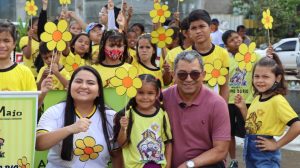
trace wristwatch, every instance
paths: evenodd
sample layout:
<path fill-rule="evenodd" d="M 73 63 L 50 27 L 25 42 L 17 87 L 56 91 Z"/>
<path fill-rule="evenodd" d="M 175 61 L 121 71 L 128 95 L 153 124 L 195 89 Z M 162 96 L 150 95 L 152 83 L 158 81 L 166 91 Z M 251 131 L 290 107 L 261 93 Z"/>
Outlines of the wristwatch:
<path fill-rule="evenodd" d="M 194 161 L 190 160 L 186 162 L 186 166 L 189 168 L 194 168 L 195 166 L 195 165 Z"/>

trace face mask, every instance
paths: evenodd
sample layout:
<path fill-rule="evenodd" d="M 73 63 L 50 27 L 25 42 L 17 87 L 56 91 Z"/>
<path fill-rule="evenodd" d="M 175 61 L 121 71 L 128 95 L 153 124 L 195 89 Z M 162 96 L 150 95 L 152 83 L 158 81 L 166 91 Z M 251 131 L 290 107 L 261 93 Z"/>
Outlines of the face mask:
<path fill-rule="evenodd" d="M 123 51 L 118 49 L 114 49 L 110 50 L 105 49 L 104 52 L 105 50 L 105 56 L 111 59 L 112 60 L 117 60 L 123 55 Z"/>

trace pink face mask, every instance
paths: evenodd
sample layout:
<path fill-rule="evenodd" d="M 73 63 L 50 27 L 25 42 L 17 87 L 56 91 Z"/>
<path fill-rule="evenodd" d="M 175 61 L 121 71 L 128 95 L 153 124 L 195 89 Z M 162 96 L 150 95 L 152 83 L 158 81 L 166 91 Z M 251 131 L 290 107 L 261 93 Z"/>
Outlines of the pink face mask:
<path fill-rule="evenodd" d="M 105 50 L 105 56 L 112 60 L 117 60 L 122 56 L 124 51 L 118 49 L 114 49 L 110 50 L 105 49 L 104 52 Z"/>

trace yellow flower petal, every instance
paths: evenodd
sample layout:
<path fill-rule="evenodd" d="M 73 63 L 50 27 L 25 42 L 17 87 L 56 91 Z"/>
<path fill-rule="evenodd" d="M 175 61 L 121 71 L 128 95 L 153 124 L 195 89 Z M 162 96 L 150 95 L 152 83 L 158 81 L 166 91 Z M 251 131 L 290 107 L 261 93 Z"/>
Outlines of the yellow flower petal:
<path fill-rule="evenodd" d="M 132 66 L 128 71 L 128 76 L 133 79 L 137 77 L 138 73 L 138 71 L 136 67 Z"/>
<path fill-rule="evenodd" d="M 215 78 L 210 78 L 212 79 L 208 80 L 208 84 L 211 86 L 215 86 L 217 82 L 217 79 Z"/>
<path fill-rule="evenodd" d="M 218 60 L 215 60 L 213 64 L 214 64 L 214 68 L 220 70 L 222 68 L 222 64 L 221 60 L 217 59 Z"/>
<path fill-rule="evenodd" d="M 64 67 L 66 70 L 66 71 L 70 72 L 74 70 L 73 69 L 71 65 L 67 64 L 65 64 Z"/>
<path fill-rule="evenodd" d="M 83 139 L 84 143 L 87 147 L 92 147 L 96 145 L 96 143 L 94 139 L 95 138 L 93 138 L 89 136 L 87 137 L 86 137 Z"/>
<path fill-rule="evenodd" d="M 251 58 L 251 62 L 255 62 L 257 57 L 256 53 L 252 53 Z"/>
<path fill-rule="evenodd" d="M 142 82 L 140 78 L 137 78 L 133 79 L 133 86 L 136 88 L 141 88 L 142 86 Z"/>
<path fill-rule="evenodd" d="M 241 63 L 240 61 L 238 65 L 241 70 L 244 70 L 246 65 L 247 64 L 243 61 L 241 61 Z"/>
<path fill-rule="evenodd" d="M 71 41 L 72 37 L 72 34 L 69 32 L 64 32 L 62 36 L 62 39 L 67 42 L 70 41 Z"/>
<path fill-rule="evenodd" d="M 157 47 L 162 48 L 164 48 L 166 46 L 165 42 L 161 41 L 157 43 Z"/>
<path fill-rule="evenodd" d="M 166 44 L 171 44 L 172 42 L 172 38 L 171 37 L 167 37 L 165 41 Z"/>
<path fill-rule="evenodd" d="M 268 8 L 266 11 L 267 16 L 268 15 L 270 15 L 270 10 Z"/>
<path fill-rule="evenodd" d="M 217 83 L 220 85 L 224 85 L 226 81 L 226 78 L 223 76 L 219 76 L 217 80 Z"/>
<path fill-rule="evenodd" d="M 160 27 L 156 30 L 158 34 L 162 34 L 165 33 L 165 29 L 162 27 Z"/>
<path fill-rule="evenodd" d="M 168 36 L 172 36 L 174 34 L 174 30 L 172 29 L 167 29 L 165 33 L 167 37 Z"/>
<path fill-rule="evenodd" d="M 57 47 L 56 45 L 58 51 L 62 51 L 66 49 L 66 42 L 65 42 L 62 40 L 61 40 L 57 43 Z"/>
<path fill-rule="evenodd" d="M 50 34 L 52 35 L 54 31 L 55 32 L 57 30 L 57 26 L 52 22 L 47 22 L 44 27 L 45 27 L 45 31 Z"/>
<path fill-rule="evenodd" d="M 93 147 L 94 152 L 98 153 L 99 152 L 103 151 L 103 146 L 99 145 L 97 145 Z"/>
<path fill-rule="evenodd" d="M 99 155 L 98 153 L 92 153 L 90 156 L 91 161 L 92 160 L 96 159 Z"/>
<path fill-rule="evenodd" d="M 250 62 L 246 64 L 246 71 L 250 72 L 252 70 L 252 66 L 251 62 Z"/>
<path fill-rule="evenodd" d="M 158 43 L 159 39 L 158 41 L 158 38 L 152 38 L 151 41 L 151 43 L 155 44 Z"/>
<path fill-rule="evenodd" d="M 81 64 L 82 58 L 78 55 L 76 54 L 74 58 L 74 63 L 77 63 L 79 66 Z"/>
<path fill-rule="evenodd" d="M 128 77 L 128 73 L 126 69 L 122 67 L 118 68 L 117 67 L 115 74 L 115 76 L 119 78 L 120 79 L 124 79 L 122 78 Z"/>
<path fill-rule="evenodd" d="M 48 42 L 52 40 L 52 35 L 46 32 L 43 32 L 40 37 L 43 42 Z"/>
<path fill-rule="evenodd" d="M 153 23 L 158 23 L 160 19 L 160 17 L 159 16 L 155 16 L 152 20 Z"/>
<path fill-rule="evenodd" d="M 63 33 L 64 32 L 67 30 L 68 26 L 68 22 L 65 20 L 60 20 L 57 25 L 57 30 L 58 30 Z"/>
<path fill-rule="evenodd" d="M 248 50 L 251 54 L 252 53 L 254 52 L 256 48 L 256 44 L 253 42 L 251 43 L 250 44 Z"/>
<path fill-rule="evenodd" d="M 157 16 L 157 11 L 155 10 L 151 10 L 150 13 L 150 17 L 153 18 L 153 17 Z"/>
<path fill-rule="evenodd" d="M 122 84 L 122 80 L 116 77 L 114 77 L 110 79 L 110 83 L 115 87 L 123 85 Z"/>
<path fill-rule="evenodd" d="M 222 76 L 229 74 L 228 73 L 228 72 L 227 68 L 221 68 L 220 73 Z"/>
<path fill-rule="evenodd" d="M 212 65 L 208 63 L 204 65 L 204 69 L 206 73 L 211 73 L 214 68 L 213 65 Z"/>
<path fill-rule="evenodd" d="M 164 13 L 164 17 L 168 18 L 169 17 L 171 16 L 171 12 L 169 11 L 165 11 Z"/>
<path fill-rule="evenodd" d="M 155 11 L 156 10 L 161 9 L 161 5 L 159 3 L 155 3 L 154 6 Z"/>
<path fill-rule="evenodd" d="M 236 61 L 239 62 L 244 60 L 244 56 L 240 53 L 236 53 L 235 58 Z"/>
<path fill-rule="evenodd" d="M 120 85 L 122 86 L 117 87 L 116 89 L 116 93 L 121 96 L 125 94 L 127 90 L 124 86 Z"/>
<path fill-rule="evenodd" d="M 208 72 L 205 76 L 204 81 L 207 81 L 212 78 L 212 75 L 209 73 Z"/>
<path fill-rule="evenodd" d="M 27 159 L 24 155 L 22 158 L 22 164 L 25 165 L 27 164 Z"/>
<path fill-rule="evenodd" d="M 79 156 L 84 154 L 84 151 L 83 150 L 79 148 L 75 148 L 74 153 L 73 151 L 74 155 Z"/>
<path fill-rule="evenodd" d="M 77 139 L 75 143 L 76 147 L 77 147 L 83 150 L 86 146 L 83 141 L 82 139 L 78 139 L 78 141 Z"/>
<path fill-rule="evenodd" d="M 47 43 L 47 48 L 51 51 L 53 51 L 55 48 L 57 44 L 57 42 L 53 41 L 51 41 Z"/>
<path fill-rule="evenodd" d="M 159 17 L 159 21 L 160 23 L 164 23 L 166 20 L 166 18 L 164 17 Z"/>
<path fill-rule="evenodd" d="M 28 168 L 30 168 L 30 164 L 28 162 L 25 167 Z"/>
<path fill-rule="evenodd" d="M 19 166 L 22 166 L 22 159 L 18 159 L 17 163 L 18 163 Z"/>
<path fill-rule="evenodd" d="M 83 162 L 87 161 L 88 159 L 89 161 L 89 155 L 85 154 L 84 154 L 80 156 L 79 160 Z"/>
<path fill-rule="evenodd" d="M 127 89 L 127 96 L 130 98 L 135 97 L 137 93 L 137 92 L 136 88 L 132 87 L 131 87 Z"/>
<path fill-rule="evenodd" d="M 153 31 L 151 32 L 151 36 L 152 38 L 156 37 L 156 39 L 159 35 L 157 31 Z"/>
<path fill-rule="evenodd" d="M 162 5 L 161 8 L 162 10 L 167 11 L 168 10 L 168 6 L 166 5 Z"/>
<path fill-rule="evenodd" d="M 243 55 L 244 55 L 248 52 L 248 48 L 246 44 L 242 43 L 239 47 L 239 52 Z"/>

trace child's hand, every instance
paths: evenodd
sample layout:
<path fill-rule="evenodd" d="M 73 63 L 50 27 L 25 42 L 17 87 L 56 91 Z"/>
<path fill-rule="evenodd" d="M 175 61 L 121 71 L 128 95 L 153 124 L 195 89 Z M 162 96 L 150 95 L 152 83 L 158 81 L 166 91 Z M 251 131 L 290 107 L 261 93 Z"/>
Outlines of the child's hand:
<path fill-rule="evenodd" d="M 41 87 L 41 91 L 42 93 L 46 93 L 53 88 L 52 80 L 52 76 L 50 75 L 42 81 Z"/>
<path fill-rule="evenodd" d="M 67 15 L 71 18 L 77 18 L 77 16 L 75 12 L 73 11 L 67 11 Z"/>
<path fill-rule="evenodd" d="M 128 118 L 125 116 L 124 116 L 120 119 L 120 123 L 122 130 L 126 130 L 128 126 Z"/>
<path fill-rule="evenodd" d="M 69 126 L 69 130 L 72 134 L 76 134 L 82 132 L 86 132 L 88 130 L 91 123 L 91 120 L 86 118 L 82 118 L 80 119 L 73 124 Z"/>
<path fill-rule="evenodd" d="M 239 109 L 245 108 L 246 106 L 245 102 L 243 98 L 240 94 L 238 94 L 235 96 L 234 103 Z"/>
<path fill-rule="evenodd" d="M 42 0 L 42 6 L 43 10 L 47 10 L 48 0 Z"/>
<path fill-rule="evenodd" d="M 266 55 L 271 58 L 273 58 L 272 52 L 273 54 L 274 50 L 271 44 L 270 43 L 266 52 Z"/>
<path fill-rule="evenodd" d="M 279 148 L 276 141 L 274 140 L 276 139 L 268 139 L 260 136 L 256 137 L 259 139 L 255 141 L 256 143 L 256 147 L 260 149 L 262 151 L 274 151 L 278 149 Z"/>
<path fill-rule="evenodd" d="M 167 62 L 166 60 L 163 65 L 163 68 L 166 73 L 167 73 L 171 72 L 170 67 L 170 66 Z"/>
<path fill-rule="evenodd" d="M 54 63 L 52 65 L 52 70 L 51 70 L 54 75 L 57 75 L 59 73 L 59 69 L 58 64 Z"/>
<path fill-rule="evenodd" d="M 108 7 L 108 10 L 113 10 L 114 8 L 114 4 L 113 0 L 108 0 L 108 5 L 107 3 Z"/>
<path fill-rule="evenodd" d="M 133 13 L 133 8 L 134 7 L 130 6 L 127 13 L 128 13 L 128 17 L 132 17 Z"/>
<path fill-rule="evenodd" d="M 117 19 L 117 23 L 119 24 L 120 28 L 124 28 L 126 23 L 126 20 L 124 15 L 122 11 L 120 12 L 119 13 Z"/>
<path fill-rule="evenodd" d="M 34 29 L 30 28 L 28 32 L 28 37 L 31 39 L 33 37 L 34 33 Z"/>
<path fill-rule="evenodd" d="M 42 75 L 41 80 L 46 79 L 44 78 L 48 78 L 47 77 L 50 73 L 50 69 L 47 67 L 44 71 Z"/>
<path fill-rule="evenodd" d="M 174 11 L 173 16 L 176 21 L 180 21 L 180 13 L 179 12 L 175 12 Z"/>

